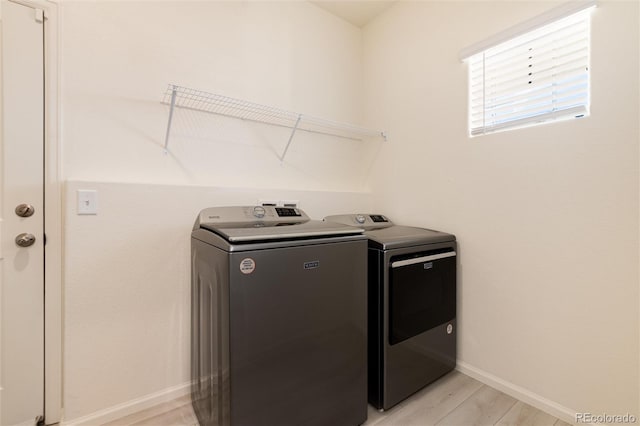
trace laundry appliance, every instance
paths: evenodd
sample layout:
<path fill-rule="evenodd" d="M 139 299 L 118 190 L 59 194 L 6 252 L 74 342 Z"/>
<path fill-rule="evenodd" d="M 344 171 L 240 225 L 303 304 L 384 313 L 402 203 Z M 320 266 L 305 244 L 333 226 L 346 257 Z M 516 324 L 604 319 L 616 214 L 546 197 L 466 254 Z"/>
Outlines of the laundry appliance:
<path fill-rule="evenodd" d="M 374 214 L 347 214 L 324 217 L 326 222 L 339 223 L 365 230 L 368 240 L 368 402 L 380 410 L 387 410 L 396 404 L 453 369 L 456 363 L 456 240 L 454 235 L 427 229 L 394 225 L 386 216 Z"/>
<path fill-rule="evenodd" d="M 265 206 L 209 207 L 198 214 L 191 236 L 192 284 L 191 289 L 191 355 L 192 405 L 201 425 L 279 425 L 360 425 L 367 419 L 366 273 L 367 240 L 359 228 L 312 220 L 300 209 Z"/>

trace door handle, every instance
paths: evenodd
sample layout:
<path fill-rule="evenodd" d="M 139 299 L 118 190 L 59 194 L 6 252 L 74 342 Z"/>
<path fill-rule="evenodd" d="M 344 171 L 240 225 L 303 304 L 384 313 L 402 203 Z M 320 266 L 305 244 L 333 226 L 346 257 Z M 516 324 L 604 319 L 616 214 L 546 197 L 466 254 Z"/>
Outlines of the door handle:
<path fill-rule="evenodd" d="M 438 254 L 404 260 L 392 262 L 391 267 L 394 268 L 405 266 L 437 260 L 456 256 L 456 251 L 451 251 Z"/>
<path fill-rule="evenodd" d="M 15 238 L 15 242 L 17 246 L 24 247 L 28 247 L 34 244 L 36 240 L 36 237 L 32 234 L 25 233 L 21 233 Z"/>

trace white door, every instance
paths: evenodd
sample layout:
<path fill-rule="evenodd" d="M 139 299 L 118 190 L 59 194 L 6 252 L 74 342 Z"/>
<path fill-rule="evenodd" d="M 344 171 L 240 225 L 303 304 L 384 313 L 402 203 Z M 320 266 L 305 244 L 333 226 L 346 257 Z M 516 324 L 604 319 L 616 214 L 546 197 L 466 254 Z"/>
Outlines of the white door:
<path fill-rule="evenodd" d="M 1 245 L 0 342 L 0 425 L 34 424 L 44 411 L 44 199 L 43 195 L 44 101 L 44 56 L 42 11 L 9 1 L 1 1 L 2 48 L 2 150 Z"/>

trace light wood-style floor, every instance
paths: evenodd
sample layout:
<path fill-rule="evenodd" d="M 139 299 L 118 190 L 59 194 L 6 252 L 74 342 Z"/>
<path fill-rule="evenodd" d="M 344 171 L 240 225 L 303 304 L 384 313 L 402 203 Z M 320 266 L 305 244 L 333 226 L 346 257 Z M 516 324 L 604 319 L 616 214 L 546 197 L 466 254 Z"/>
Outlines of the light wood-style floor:
<path fill-rule="evenodd" d="M 432 425 L 453 426 L 481 426 L 488 425 L 507 426 L 511 425 L 524 426 L 569 426 L 569 424 L 535 408 L 511 397 L 459 372 L 454 371 L 386 412 L 379 412 L 369 405 L 368 418 L 364 426 L 428 426 Z M 104 426 L 167 426 L 198 425 L 197 420 L 192 410 L 188 396 L 174 400 L 108 423 Z"/>

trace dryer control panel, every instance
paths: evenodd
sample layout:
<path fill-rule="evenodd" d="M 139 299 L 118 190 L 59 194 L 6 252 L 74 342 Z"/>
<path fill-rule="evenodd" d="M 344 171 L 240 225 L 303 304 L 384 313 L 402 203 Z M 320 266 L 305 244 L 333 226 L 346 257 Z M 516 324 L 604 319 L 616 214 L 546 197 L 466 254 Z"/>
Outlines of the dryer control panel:
<path fill-rule="evenodd" d="M 328 216 L 323 219 L 324 221 L 343 224 L 352 226 L 367 230 L 385 228 L 393 226 L 393 224 L 386 216 L 378 214 L 344 214 L 342 215 L 334 215 Z"/>

